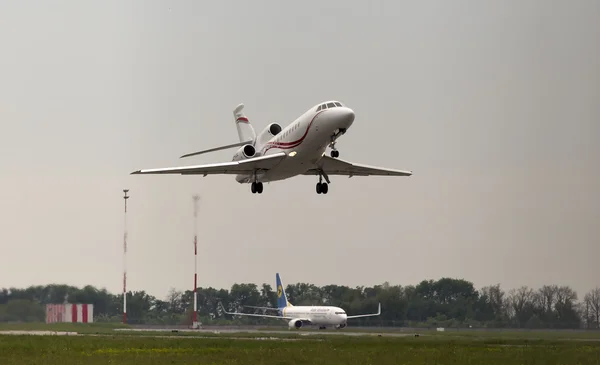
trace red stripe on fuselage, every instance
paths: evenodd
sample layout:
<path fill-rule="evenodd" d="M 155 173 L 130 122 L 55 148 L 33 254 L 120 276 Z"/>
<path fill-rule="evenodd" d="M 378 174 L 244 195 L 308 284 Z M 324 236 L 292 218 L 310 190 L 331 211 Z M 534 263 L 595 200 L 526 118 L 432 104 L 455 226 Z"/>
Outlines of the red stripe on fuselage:
<path fill-rule="evenodd" d="M 322 110 L 315 114 L 315 115 L 310 122 L 305 132 L 302 137 L 295 141 L 289 142 L 268 142 L 265 146 L 266 148 L 264 152 L 265 153 L 270 149 L 275 148 L 284 149 L 288 149 L 293 148 L 299 146 L 303 142 L 307 135 L 313 123 L 317 116 L 327 110 Z"/>
<path fill-rule="evenodd" d="M 236 122 L 242 122 L 249 123 L 249 120 L 245 117 L 240 117 L 236 119 Z"/>

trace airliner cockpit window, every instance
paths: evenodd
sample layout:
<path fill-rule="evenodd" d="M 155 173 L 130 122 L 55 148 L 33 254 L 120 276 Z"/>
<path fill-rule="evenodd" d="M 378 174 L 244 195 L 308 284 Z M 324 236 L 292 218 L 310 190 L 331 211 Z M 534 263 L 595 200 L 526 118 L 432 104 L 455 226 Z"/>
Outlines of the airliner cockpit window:
<path fill-rule="evenodd" d="M 335 105 L 339 107 L 342 107 L 342 104 L 338 102 L 335 102 Z"/>
<path fill-rule="evenodd" d="M 332 108 L 337 106 L 333 103 L 328 103 L 327 106 L 328 108 Z"/>
<path fill-rule="evenodd" d="M 316 111 L 320 111 L 322 109 L 322 105 L 318 106 L 318 107 Z"/>

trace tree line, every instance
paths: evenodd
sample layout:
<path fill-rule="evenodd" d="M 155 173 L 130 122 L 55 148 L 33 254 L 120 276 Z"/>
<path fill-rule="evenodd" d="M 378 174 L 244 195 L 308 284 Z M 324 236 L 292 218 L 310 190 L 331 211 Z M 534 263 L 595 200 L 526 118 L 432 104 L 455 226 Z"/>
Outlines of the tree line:
<path fill-rule="evenodd" d="M 579 300 L 577 293 L 569 286 L 545 285 L 537 289 L 524 286 L 506 291 L 498 284 L 476 289 L 472 283 L 462 279 L 442 278 L 438 280 L 425 280 L 416 285 L 403 286 L 386 283 L 369 287 L 353 287 L 335 285 L 317 286 L 307 283 L 288 284 L 285 289 L 289 301 L 295 305 L 333 305 L 342 307 L 350 314 L 375 313 L 379 302 L 382 307 L 382 316 L 352 320 L 351 326 L 455 327 L 490 328 L 541 328 L 572 329 L 579 328 L 600 329 L 600 287 L 593 289 Z M 113 294 L 89 285 L 82 288 L 65 285 L 48 285 L 44 286 L 32 286 L 25 289 L 12 288 L 0 290 L 0 322 L 36 322 L 45 320 L 45 304 L 70 303 L 94 303 L 94 322 L 120 322 L 122 318 L 122 294 Z M 198 288 L 198 317 L 203 324 L 280 324 L 284 321 L 247 317 L 233 317 L 222 312 L 219 302 L 230 311 L 261 312 L 246 306 L 276 307 L 276 293 L 269 284 L 240 283 L 232 285 L 231 289 Z M 193 305 L 193 290 L 179 291 L 172 289 L 165 298 L 160 299 L 143 291 L 131 291 L 127 293 L 127 315 L 129 324 L 153 324 L 176 325 L 191 324 Z"/>

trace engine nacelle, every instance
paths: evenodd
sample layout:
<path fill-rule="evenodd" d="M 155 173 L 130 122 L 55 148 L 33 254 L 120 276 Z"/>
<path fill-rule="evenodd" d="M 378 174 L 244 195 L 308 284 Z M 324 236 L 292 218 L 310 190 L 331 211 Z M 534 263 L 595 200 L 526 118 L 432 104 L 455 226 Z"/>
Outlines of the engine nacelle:
<path fill-rule="evenodd" d="M 250 158 L 255 157 L 256 153 L 256 151 L 255 147 L 249 144 L 247 144 L 239 148 L 236 152 L 233 157 L 232 161 L 237 161 Z"/>
<path fill-rule="evenodd" d="M 272 137 L 277 135 L 278 134 L 282 131 L 282 127 L 277 123 L 271 123 L 258 135 L 257 140 L 258 145 L 263 145 L 269 141 Z"/>
<path fill-rule="evenodd" d="M 295 320 L 293 319 L 289 321 L 288 325 L 290 329 L 294 328 L 299 329 L 301 328 L 303 324 L 301 320 Z"/>

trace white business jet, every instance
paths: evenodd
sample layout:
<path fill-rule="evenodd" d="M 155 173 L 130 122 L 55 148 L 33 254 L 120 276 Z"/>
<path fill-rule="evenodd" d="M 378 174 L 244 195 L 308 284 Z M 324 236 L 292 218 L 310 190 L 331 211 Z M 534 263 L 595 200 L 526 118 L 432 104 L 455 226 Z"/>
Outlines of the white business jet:
<path fill-rule="evenodd" d="M 277 298 L 277 308 L 265 307 L 252 307 L 255 308 L 270 310 L 277 310 L 278 315 L 269 315 L 229 312 L 221 305 L 222 310 L 227 314 L 234 315 L 249 316 L 282 319 L 288 320 L 288 327 L 291 329 L 299 329 L 305 324 L 319 326 L 319 329 L 324 329 L 331 326 L 337 329 L 346 328 L 348 319 L 373 316 L 379 316 L 381 313 L 381 304 L 378 305 L 378 312 L 373 314 L 368 314 L 348 316 L 345 311 L 341 308 L 333 306 L 293 306 L 287 299 L 279 274 L 276 272 Z"/>
<path fill-rule="evenodd" d="M 240 147 L 234 154 L 231 162 L 227 162 L 190 166 L 139 170 L 130 174 L 178 174 L 185 175 L 234 174 L 238 183 L 251 183 L 251 192 L 261 194 L 263 190 L 263 182 L 279 181 L 300 175 L 314 175 L 319 177 L 319 181 L 316 185 L 316 193 L 327 194 L 330 175 L 357 176 L 411 176 L 412 172 L 363 165 L 337 159 L 340 153 L 335 147 L 337 139 L 344 134 L 353 123 L 355 118 L 354 111 L 338 101 L 328 101 L 312 107 L 285 128 L 276 123 L 271 123 L 257 136 L 248 118 L 243 112 L 244 104 L 237 105 L 233 113 L 240 142 L 184 155 L 180 158 L 236 147 Z M 331 157 L 325 155 L 326 148 L 331 147 Z"/>

